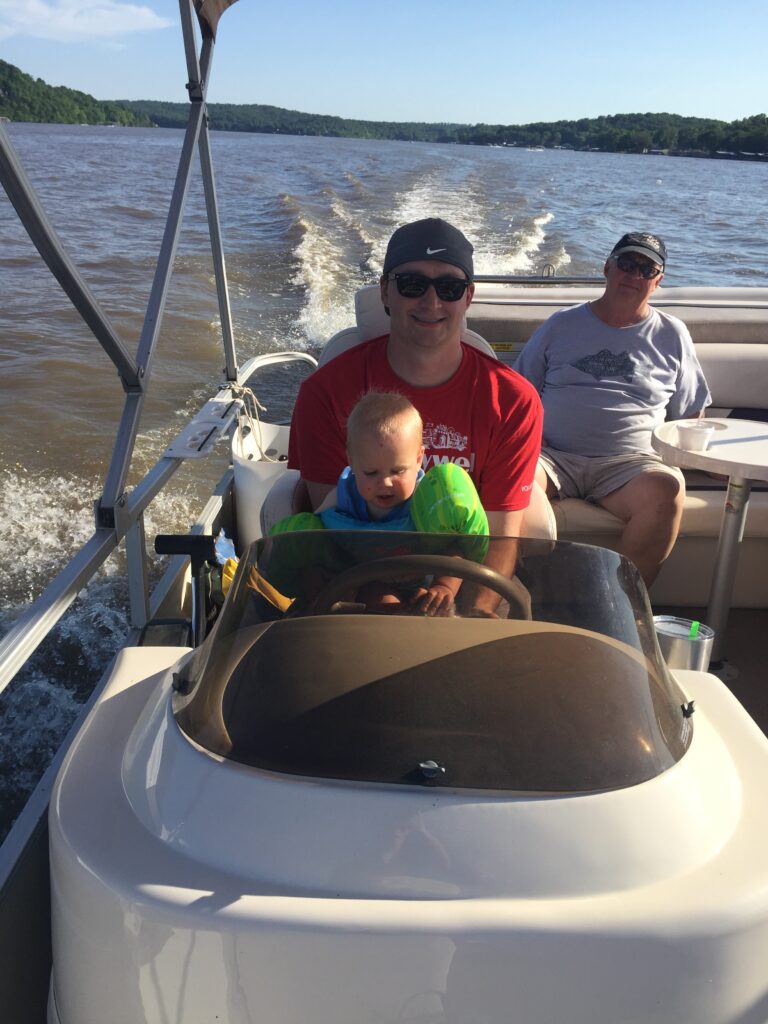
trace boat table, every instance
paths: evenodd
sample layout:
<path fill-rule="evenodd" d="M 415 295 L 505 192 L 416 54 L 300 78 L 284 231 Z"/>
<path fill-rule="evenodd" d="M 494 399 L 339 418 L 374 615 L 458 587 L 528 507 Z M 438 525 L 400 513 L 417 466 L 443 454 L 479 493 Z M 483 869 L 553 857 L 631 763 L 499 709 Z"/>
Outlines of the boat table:
<path fill-rule="evenodd" d="M 665 463 L 682 468 L 693 469 L 728 476 L 728 482 L 716 558 L 708 601 L 707 623 L 715 632 L 711 659 L 715 668 L 723 659 L 722 650 L 739 553 L 739 546 L 743 535 L 752 481 L 768 481 L 768 423 L 726 418 L 706 418 L 705 424 L 714 428 L 714 434 L 706 451 L 688 451 L 681 446 L 675 421 L 666 422 L 654 430 L 651 443 Z"/>

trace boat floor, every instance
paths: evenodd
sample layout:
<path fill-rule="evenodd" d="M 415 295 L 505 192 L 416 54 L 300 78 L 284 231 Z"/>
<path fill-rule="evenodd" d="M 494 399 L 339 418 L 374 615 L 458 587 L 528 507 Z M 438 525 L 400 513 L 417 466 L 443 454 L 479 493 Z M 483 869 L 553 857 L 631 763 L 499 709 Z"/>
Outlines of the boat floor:
<path fill-rule="evenodd" d="M 710 671 L 720 677 L 764 732 L 768 735 L 768 666 L 766 636 L 768 632 L 768 609 L 731 609 L 723 652 L 723 669 L 711 667 Z M 706 622 L 706 608 L 696 607 L 662 607 L 654 607 L 654 613 L 674 615 Z"/>

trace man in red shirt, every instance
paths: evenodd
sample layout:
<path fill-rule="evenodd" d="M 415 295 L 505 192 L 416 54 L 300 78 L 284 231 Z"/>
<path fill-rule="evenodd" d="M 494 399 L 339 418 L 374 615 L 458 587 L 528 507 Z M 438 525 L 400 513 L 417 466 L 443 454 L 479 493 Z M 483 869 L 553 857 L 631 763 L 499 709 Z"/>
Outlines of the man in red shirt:
<path fill-rule="evenodd" d="M 454 462 L 467 470 L 476 485 L 493 535 L 510 537 L 519 534 L 523 513 L 529 502 L 541 442 L 542 410 L 538 393 L 526 380 L 500 362 L 461 341 L 462 321 L 474 295 L 472 246 L 460 231 L 440 218 L 430 218 L 399 227 L 389 241 L 380 284 L 382 301 L 391 319 L 390 334 L 353 347 L 313 373 L 301 386 L 294 411 L 290 442 L 289 465 L 299 469 L 308 487 L 311 503 L 315 509 L 334 486 L 346 463 L 345 446 L 347 416 L 362 394 L 372 389 L 396 391 L 411 399 L 424 421 L 424 470 L 440 462 Z"/>
<path fill-rule="evenodd" d="M 464 316 L 474 294 L 472 246 L 460 231 L 442 219 L 430 218 L 402 226 L 394 232 L 388 244 L 380 284 L 382 303 L 391 320 L 389 334 L 353 347 L 313 373 L 301 386 L 294 411 L 290 436 L 289 467 L 298 468 L 307 486 L 313 509 L 318 507 L 334 486 L 346 463 L 346 421 L 353 406 L 367 390 L 396 391 L 406 396 L 417 408 L 424 422 L 424 470 L 440 462 L 455 462 L 469 472 L 486 511 L 491 535 L 513 537 L 519 535 L 524 511 L 529 503 L 541 444 L 543 415 L 539 394 L 524 378 L 500 362 L 460 340 Z M 511 578 L 514 572 L 516 546 L 507 544 L 489 550 L 487 564 Z M 472 591 L 469 600 L 475 613 L 492 615 L 499 598 L 486 591 Z"/>

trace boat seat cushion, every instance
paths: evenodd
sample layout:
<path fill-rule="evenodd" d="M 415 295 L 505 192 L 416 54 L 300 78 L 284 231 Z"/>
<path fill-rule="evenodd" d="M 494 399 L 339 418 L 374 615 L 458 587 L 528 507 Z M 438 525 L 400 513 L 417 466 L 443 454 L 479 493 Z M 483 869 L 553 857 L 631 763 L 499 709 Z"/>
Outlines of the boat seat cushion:
<path fill-rule="evenodd" d="M 622 521 L 598 505 L 575 498 L 552 501 L 552 505 L 559 537 L 577 541 L 587 536 L 602 534 L 618 537 L 623 529 Z M 712 490 L 689 489 L 686 494 L 679 539 L 687 537 L 718 537 L 721 523 L 726 490 L 722 487 Z M 768 538 L 768 491 L 756 489 L 751 494 L 744 536 Z"/>
<path fill-rule="evenodd" d="M 753 414 L 758 410 L 768 411 L 768 322 L 765 326 L 765 345 L 730 342 L 717 344 L 696 344 L 696 352 L 712 394 L 713 406 L 733 409 L 734 418 L 755 418 L 755 415 L 746 415 L 740 411 L 747 409 Z"/>
<path fill-rule="evenodd" d="M 262 536 L 267 536 L 276 523 L 287 516 L 304 511 L 310 511 L 309 502 L 305 486 L 296 469 L 286 469 L 277 479 L 267 494 L 261 508 L 260 523 Z M 543 490 L 538 484 L 534 484 L 531 493 L 531 501 L 525 513 L 520 536 L 548 540 L 557 540 L 557 529 L 555 515 L 551 504 L 547 499 Z M 335 489 L 326 498 L 320 507 L 325 508 L 333 506 L 335 498 Z"/>
<path fill-rule="evenodd" d="M 277 522 L 288 516 L 304 511 L 311 511 L 307 489 L 297 469 L 285 469 L 277 478 L 267 494 L 261 507 L 260 516 L 261 535 L 266 537 Z"/>
<path fill-rule="evenodd" d="M 322 365 L 356 345 L 368 340 L 388 334 L 390 322 L 382 304 L 378 286 L 366 286 L 355 293 L 355 308 L 356 326 L 340 331 L 327 342 L 318 358 L 318 365 Z M 497 358 L 494 350 L 481 335 L 467 327 L 465 319 L 462 331 L 462 340 L 493 358 Z"/>

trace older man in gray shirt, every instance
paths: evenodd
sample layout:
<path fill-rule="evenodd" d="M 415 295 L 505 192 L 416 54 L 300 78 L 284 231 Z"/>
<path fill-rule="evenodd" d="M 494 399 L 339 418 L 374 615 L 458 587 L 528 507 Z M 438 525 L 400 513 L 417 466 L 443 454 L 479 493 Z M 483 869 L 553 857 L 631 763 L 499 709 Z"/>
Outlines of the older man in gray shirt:
<path fill-rule="evenodd" d="M 540 392 L 544 409 L 544 442 L 536 477 L 551 498 L 577 497 L 596 502 L 625 522 L 619 549 L 638 566 L 647 585 L 651 584 L 676 540 L 685 494 L 681 472 L 663 464 L 651 447 L 651 431 L 664 420 L 698 416 L 710 402 L 710 395 L 688 331 L 682 321 L 649 306 L 649 298 L 662 281 L 667 255 L 665 245 L 658 236 L 634 231 L 621 237 L 605 264 L 606 289 L 600 299 L 554 314 L 535 332 L 514 365 Z"/>

